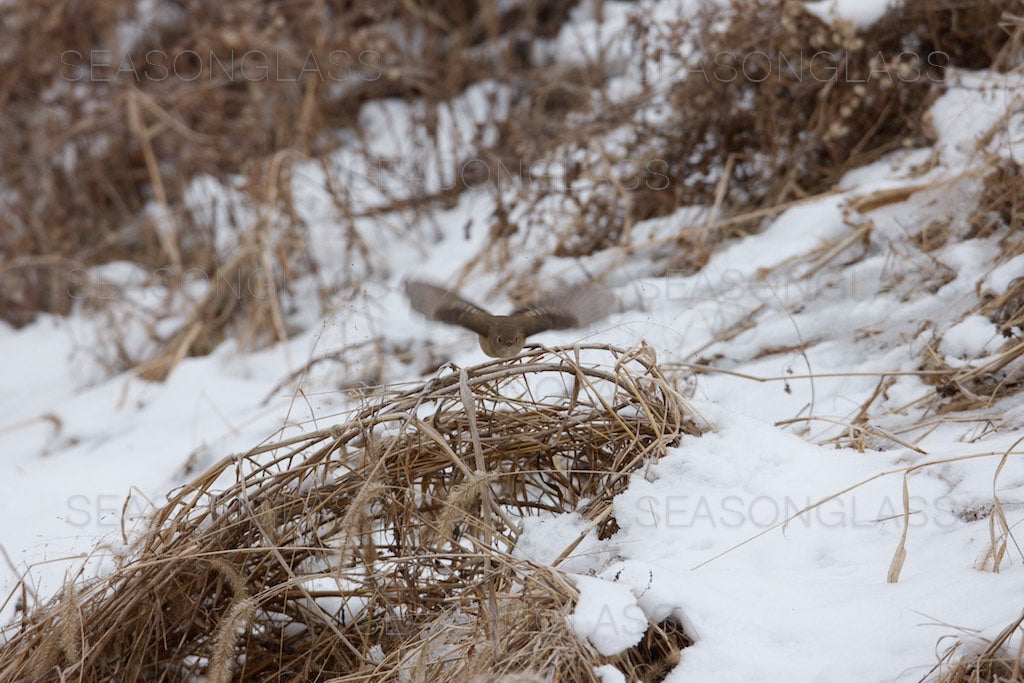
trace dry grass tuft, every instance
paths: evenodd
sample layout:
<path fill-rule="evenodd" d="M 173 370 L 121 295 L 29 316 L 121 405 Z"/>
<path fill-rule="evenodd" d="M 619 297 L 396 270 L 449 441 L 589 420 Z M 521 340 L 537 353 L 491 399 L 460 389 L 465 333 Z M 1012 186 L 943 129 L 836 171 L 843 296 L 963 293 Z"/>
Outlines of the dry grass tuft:
<path fill-rule="evenodd" d="M 1024 343 L 1020 331 L 1024 326 L 1024 277 L 1017 277 L 1009 282 L 1005 290 L 995 295 L 979 295 L 979 303 L 966 314 L 979 313 L 989 318 L 998 328 L 1005 340 L 999 350 L 989 358 L 953 367 L 947 362 L 936 341 L 923 347 L 920 369 L 935 373 L 922 377 L 925 382 L 934 386 L 933 407 L 941 414 L 957 411 L 988 408 L 1000 399 L 1019 392 L 1024 386 Z M 1004 263 L 1024 252 L 1024 177 L 1019 164 L 1007 159 L 991 158 L 977 196 L 977 204 L 958 231 L 947 224 L 927 224 L 910 242 L 924 251 L 934 249 L 951 240 L 990 239 L 997 242 L 1000 248 L 998 263 Z"/>
<path fill-rule="evenodd" d="M 989 642 L 979 643 L 977 638 L 961 639 L 946 650 L 936 668 L 945 666 L 958 656 L 960 658 L 939 676 L 940 683 L 1024 683 L 1024 650 L 1021 645 L 1011 647 L 1011 639 L 1024 622 L 1024 613 Z M 1019 632 L 1016 639 L 1021 641 Z"/>
<path fill-rule="evenodd" d="M 1014 328 L 1024 329 L 1024 277 L 1017 277 L 1010 282 L 1005 291 L 988 303 L 984 308 L 993 322 L 999 325 L 1004 335 L 1010 336 Z"/>
<path fill-rule="evenodd" d="M 519 680 L 536 674 L 548 680 L 596 681 L 593 666 L 612 662 L 631 680 L 657 680 L 674 665 L 689 639 L 675 623 L 650 624 L 644 640 L 628 652 L 605 659 L 573 633 L 565 619 L 578 595 L 572 583 L 556 569 L 511 558 L 520 518 L 575 509 L 600 529 L 612 526 L 611 501 L 639 465 L 662 455 L 685 434 L 699 434 L 698 419 L 646 354 L 593 344 L 582 351 L 611 361 L 597 366 L 580 362 L 578 349 L 530 349 L 515 360 L 451 370 L 417 387 L 380 396 L 343 423 L 270 443 L 228 458 L 174 494 L 110 576 L 83 586 L 69 586 L 50 603 L 30 611 L 6 635 L 0 654 L 0 679 L 179 680 L 207 676 L 209 680 L 323 679 L 348 680 Z"/>
<path fill-rule="evenodd" d="M 994 162 L 990 173 L 984 178 L 982 190 L 977 207 L 970 217 L 967 238 L 982 238 L 998 234 L 1004 257 L 1008 258 L 1024 253 L 1024 172 L 1020 164 L 1009 159 L 1002 159 Z"/>
<path fill-rule="evenodd" d="M 932 374 L 922 375 L 922 381 L 936 387 L 931 401 L 937 414 L 988 408 L 1002 398 L 1018 393 L 1024 385 L 1024 374 L 1021 361 L 1024 356 L 1024 340 L 1012 339 L 1003 344 L 1000 350 L 988 358 L 954 368 L 946 361 L 936 342 L 925 345 L 920 370 L 927 371 Z"/>

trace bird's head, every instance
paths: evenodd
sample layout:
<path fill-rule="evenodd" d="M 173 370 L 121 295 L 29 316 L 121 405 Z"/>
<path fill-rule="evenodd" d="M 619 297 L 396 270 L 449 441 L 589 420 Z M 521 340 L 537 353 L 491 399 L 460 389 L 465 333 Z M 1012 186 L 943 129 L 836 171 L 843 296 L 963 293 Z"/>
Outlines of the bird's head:
<path fill-rule="evenodd" d="M 505 321 L 501 321 L 488 336 L 488 345 L 484 350 L 490 355 L 501 358 L 510 358 L 516 355 L 523 347 L 525 340 L 525 336 L 520 326 Z"/>
<path fill-rule="evenodd" d="M 522 337 L 518 334 L 510 334 L 512 335 L 498 336 L 496 339 L 497 343 L 509 349 L 513 349 L 521 348 L 523 345 Z"/>

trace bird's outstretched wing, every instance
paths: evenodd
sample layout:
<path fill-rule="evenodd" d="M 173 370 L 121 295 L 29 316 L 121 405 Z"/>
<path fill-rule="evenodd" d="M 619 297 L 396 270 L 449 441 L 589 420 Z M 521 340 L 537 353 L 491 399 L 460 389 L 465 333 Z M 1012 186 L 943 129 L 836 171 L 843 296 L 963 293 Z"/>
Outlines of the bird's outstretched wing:
<path fill-rule="evenodd" d="M 611 292 L 604 287 L 591 283 L 585 283 L 565 288 L 529 305 L 515 311 L 512 315 L 520 318 L 525 335 L 530 335 L 551 329 L 568 329 L 586 326 L 603 318 L 611 312 L 613 300 Z"/>
<path fill-rule="evenodd" d="M 413 309 L 430 319 L 467 328 L 481 335 L 487 335 L 491 327 L 489 323 L 493 316 L 481 308 L 467 301 L 450 290 L 422 281 L 409 280 L 405 281 L 405 291 Z"/>

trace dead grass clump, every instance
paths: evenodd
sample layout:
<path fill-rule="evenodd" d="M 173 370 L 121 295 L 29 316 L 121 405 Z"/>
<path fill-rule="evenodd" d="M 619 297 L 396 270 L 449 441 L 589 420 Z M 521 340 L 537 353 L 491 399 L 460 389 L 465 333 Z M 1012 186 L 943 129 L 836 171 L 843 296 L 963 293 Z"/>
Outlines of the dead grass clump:
<path fill-rule="evenodd" d="M 632 650 L 606 659 L 572 633 L 565 619 L 578 593 L 559 571 L 512 559 L 522 517 L 576 509 L 598 527 L 612 523 L 611 501 L 640 463 L 662 456 L 682 435 L 700 432 L 694 415 L 646 354 L 596 344 L 582 351 L 610 358 L 610 365 L 583 364 L 574 349 L 529 350 L 512 363 L 496 361 L 468 369 L 453 369 L 422 385 L 384 396 L 340 424 L 281 440 L 226 459 L 174 494 L 109 577 L 86 585 L 72 586 L 10 627 L 0 652 L 0 679 L 183 680 L 205 675 L 211 680 L 325 679 L 346 680 L 482 680 L 533 672 L 549 680 L 596 681 L 593 666 L 606 662 L 619 667 L 628 679 L 655 680 L 674 664 L 688 639 L 675 623 L 650 624 L 645 638 Z"/>
<path fill-rule="evenodd" d="M 998 234 L 1003 255 L 1008 259 L 1024 252 L 1024 170 L 1019 163 L 1009 159 L 1000 159 L 993 167 L 991 171 L 984 179 L 977 206 L 969 218 L 967 238 L 983 238 Z"/>
<path fill-rule="evenodd" d="M 946 361 L 936 342 L 926 345 L 923 352 L 923 360 L 919 369 L 928 371 L 932 374 L 922 375 L 922 381 L 935 387 L 934 403 L 937 413 L 942 414 L 959 411 L 988 408 L 1000 399 L 1019 392 L 1024 386 L 1024 340 L 1015 339 L 1007 341 L 999 351 L 983 359 L 954 368 Z"/>
<path fill-rule="evenodd" d="M 949 220 L 932 220 L 925 224 L 914 234 L 910 236 L 910 244 L 925 253 L 930 253 L 944 246 L 948 243 L 951 236 L 950 224 Z"/>
<path fill-rule="evenodd" d="M 936 343 L 924 347 L 921 369 L 942 372 L 923 379 L 936 387 L 935 399 L 940 413 L 988 407 L 999 399 L 1020 391 L 1024 386 L 1024 342 L 1020 337 L 1020 330 L 1024 325 L 1024 278 L 1018 277 L 1009 282 L 1005 290 L 994 296 L 986 294 L 970 313 L 978 312 L 996 324 L 1006 341 L 998 352 L 985 359 L 954 368 L 945 361 Z M 929 224 L 911 241 L 924 250 L 932 243 L 941 245 L 950 239 L 995 239 L 1001 248 L 1000 262 L 1024 253 L 1024 178 L 1019 164 L 1009 160 L 994 159 L 987 175 L 983 178 L 976 206 L 958 235 L 943 223 L 933 233 Z"/>
<path fill-rule="evenodd" d="M 1024 277 L 1017 277 L 1010 282 L 1004 292 L 986 304 L 984 310 L 988 313 L 989 319 L 999 326 L 1005 336 L 1013 336 L 1015 327 L 1024 329 Z"/>
<path fill-rule="evenodd" d="M 1024 613 L 989 642 L 981 642 L 976 638 L 963 638 L 947 649 L 933 671 L 944 668 L 937 680 L 941 683 L 1024 683 L 1024 661 L 1021 656 L 1024 651 L 1019 643 L 1015 646 L 1009 642 L 1024 622 Z M 1015 640 L 1020 641 L 1020 633 Z"/>

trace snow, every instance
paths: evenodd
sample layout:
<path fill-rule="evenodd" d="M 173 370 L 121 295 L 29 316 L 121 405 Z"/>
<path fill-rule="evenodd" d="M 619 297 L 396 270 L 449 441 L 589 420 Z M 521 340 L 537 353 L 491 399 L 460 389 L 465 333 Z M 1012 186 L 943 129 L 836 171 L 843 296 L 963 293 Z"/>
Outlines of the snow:
<path fill-rule="evenodd" d="M 899 653 L 928 651 L 946 631 L 946 623 L 977 623 L 993 613 L 1014 614 L 1020 605 L 1005 605 L 1005 596 L 1024 589 L 1024 574 L 1016 569 L 1001 576 L 963 569 L 964 557 L 970 562 L 986 540 L 959 522 L 951 511 L 955 498 L 940 480 L 925 475 L 910 478 L 912 517 L 907 561 L 900 584 L 887 584 L 884 577 L 903 527 L 899 471 L 868 483 L 877 473 L 894 470 L 907 453 L 826 450 L 760 421 L 699 405 L 719 428 L 716 434 L 687 440 L 614 501 L 624 539 L 644 539 L 619 546 L 624 559 L 600 572 L 648 593 L 650 602 L 665 609 L 680 606 L 697 629 L 697 643 L 686 651 L 671 680 L 699 680 L 716 666 L 721 667 L 714 680 L 763 680 L 767 670 L 773 680 L 880 681 L 885 673 L 877 659 L 901 660 L 906 665 L 889 669 L 889 678 L 916 680 L 934 663 L 925 656 L 912 664 Z M 872 658 L 836 658 L 836 647 L 874 653 Z M 809 505 L 851 488 L 848 492 L 780 526 Z M 737 657 L 734 644 L 743 643 L 743 657 Z M 990 474 L 999 458 L 993 456 L 988 468 Z"/>
<path fill-rule="evenodd" d="M 626 683 L 625 676 L 617 669 L 614 666 L 610 665 L 603 665 L 594 668 L 594 673 L 598 676 L 601 683 Z"/>
<path fill-rule="evenodd" d="M 893 3 L 893 0 L 819 0 L 803 3 L 807 10 L 827 23 L 832 23 L 836 20 L 851 22 L 858 28 L 865 28 L 877 21 Z"/>
<path fill-rule="evenodd" d="M 987 355 L 997 350 L 1003 341 L 997 326 L 983 316 L 975 314 L 968 317 L 948 329 L 942 336 L 941 349 L 952 356 L 962 359 L 972 358 Z"/>
<path fill-rule="evenodd" d="M 989 293 L 998 294 L 1004 292 L 1013 280 L 1024 275 L 1024 254 L 1022 254 L 1007 260 L 991 270 L 984 282 L 984 287 Z"/>
<path fill-rule="evenodd" d="M 569 572 L 581 572 L 590 570 L 610 560 L 613 554 L 597 538 L 597 530 L 589 528 L 589 522 L 576 512 L 546 517 L 524 519 L 522 525 L 523 529 L 513 553 L 514 557 L 528 560 L 541 565 L 552 565 L 561 554 L 563 550 L 573 544 L 582 534 L 583 538 L 568 558 L 559 564 L 560 569 Z"/>
<path fill-rule="evenodd" d="M 618 654 L 639 642 L 647 628 L 646 615 L 638 605 L 632 591 L 628 585 L 587 576 L 574 576 L 574 580 L 579 591 L 579 597 L 574 612 L 568 617 L 570 625 L 579 636 L 590 641 L 598 652 L 606 656 Z"/>
<path fill-rule="evenodd" d="M 992 563 L 989 512 L 997 495 L 1012 528 L 1024 516 L 1024 461 L 1014 456 L 997 468 L 1024 426 L 1024 399 L 1012 397 L 942 423 L 918 401 L 936 391 L 918 375 L 925 346 L 937 340 L 945 361 L 953 366 L 995 354 L 1004 342 L 995 325 L 976 310 L 978 291 L 997 296 L 1024 271 L 1024 255 L 1005 260 L 995 239 L 954 240 L 924 257 L 900 242 L 931 219 L 961 218 L 987 153 L 1018 160 L 1024 157 L 1024 120 L 1017 114 L 1022 76 L 956 72 L 928 115 L 937 137 L 935 164 L 918 176 L 911 170 L 932 157 L 932 150 L 905 150 L 847 174 L 833 194 L 790 207 L 758 234 L 736 240 L 714 253 L 701 272 L 653 275 L 637 257 L 601 253 L 583 261 L 550 259 L 542 273 L 573 273 L 585 266 L 621 262 L 607 279 L 627 305 L 594 331 L 547 332 L 536 339 L 548 345 L 590 339 L 629 346 L 646 339 L 663 365 L 713 364 L 722 371 L 693 377 L 694 405 L 715 427 L 640 469 L 613 503 L 619 532 L 602 541 L 576 510 L 525 520 L 515 556 L 549 565 L 583 535 L 583 539 L 558 567 L 570 573 L 581 594 L 569 624 L 603 654 L 614 655 L 640 641 L 646 620 L 678 620 L 697 642 L 684 650 L 670 681 L 916 681 L 930 671 L 940 639 L 972 630 L 992 636 L 1020 613 L 1024 559 L 1012 549 L 997 569 Z M 472 333 L 426 322 L 409 311 L 399 285 L 409 275 L 447 283 L 487 247 L 494 196 L 473 190 L 413 227 L 409 215 L 388 216 L 396 227 L 415 231 L 417 240 L 393 241 L 385 257 L 360 270 L 347 261 L 327 181 L 339 177 L 366 208 L 419 189 L 405 184 L 403 173 L 433 190 L 452 181 L 436 171 L 469 150 L 471 134 L 495 135 L 487 117 L 507 114 L 506 91 L 498 84 L 470 88 L 438 118 L 442 144 L 428 146 L 415 107 L 398 101 L 368 103 L 361 114 L 373 154 L 416 161 L 416 171 L 377 174 L 355 149 L 342 149 L 327 165 L 300 162 L 291 173 L 295 203 L 339 293 L 333 314 L 321 318 L 312 304 L 314 285 L 289 319 L 303 329 L 290 340 L 253 353 L 227 341 L 206 357 L 186 358 L 162 385 L 111 370 L 99 352 L 116 333 L 135 351 L 148 343 L 131 314 L 154 307 L 152 275 L 119 262 L 89 272 L 91 288 L 68 319 L 44 316 L 21 330 L 0 326 L 3 389 L 0 393 L 0 543 L 13 566 L 0 587 L 9 593 L 22 574 L 41 599 L 53 594 L 69 569 L 100 543 L 121 550 L 121 509 L 129 492 L 127 525 L 209 464 L 281 433 L 327 425 L 351 404 L 337 386 L 367 378 L 396 383 L 420 380 L 419 365 L 388 358 L 378 369 L 373 349 L 358 349 L 379 336 L 386 348 L 428 349 L 463 366 L 483 360 Z M 625 3 L 585 3 L 549 48 L 586 62 L 599 42 L 625 60 L 621 34 L 629 13 Z M 215 228 L 224 249 L 259 215 L 229 178 L 195 180 L 187 199 Z M 867 25 L 878 17 L 886 1 L 829 0 L 808 4 L 819 16 Z M 633 226 L 635 243 L 657 242 L 706 215 L 704 207 L 684 207 L 675 214 Z M 306 375 L 303 400 L 277 383 L 317 354 L 345 347 L 345 364 Z M 908 201 L 858 215 L 850 202 L 875 190 L 921 184 Z M 504 275 L 478 268 L 464 283 L 466 295 L 496 309 L 509 302 L 490 294 Z M 849 235 L 859 219 L 873 222 L 865 244 L 852 243 L 826 262 L 815 260 Z M 871 431 L 856 450 L 848 426 L 870 402 Z M 114 323 L 85 304 L 106 292 L 118 299 Z M 907 523 L 906 558 L 896 584 L 886 580 Z M 353 228 L 368 237 L 383 234 L 385 218 L 355 219 Z M 501 264 L 518 271 L 531 266 L 534 255 L 517 251 Z M 216 283 L 202 281 L 175 294 L 193 301 Z M 691 11 L 695 3 L 661 3 L 657 13 Z M 612 666 L 595 670 L 604 682 L 625 680 Z M 87 571 L 109 570 L 110 560 L 99 551 Z M 13 616 L 13 600 L 0 615 Z"/>

